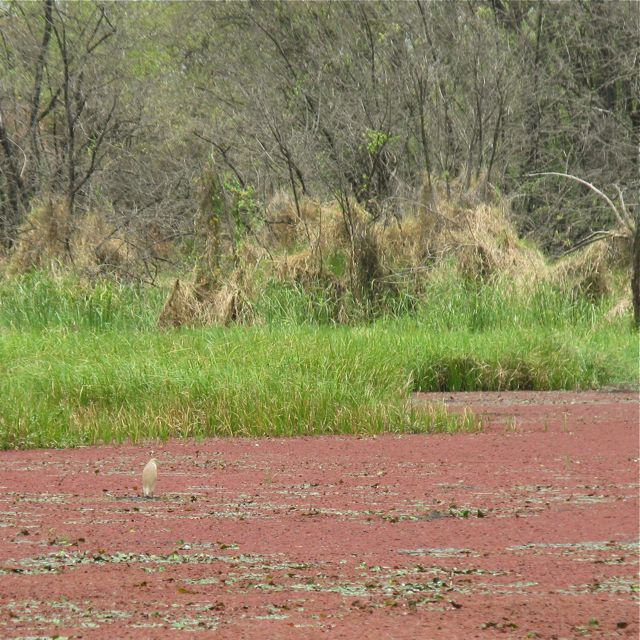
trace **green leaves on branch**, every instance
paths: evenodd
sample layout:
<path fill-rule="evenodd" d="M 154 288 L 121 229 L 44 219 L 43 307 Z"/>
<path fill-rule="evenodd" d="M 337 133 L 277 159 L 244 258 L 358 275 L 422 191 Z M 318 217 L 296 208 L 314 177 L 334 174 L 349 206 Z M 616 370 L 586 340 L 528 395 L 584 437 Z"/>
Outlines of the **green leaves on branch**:
<path fill-rule="evenodd" d="M 365 138 L 367 142 L 367 150 L 370 156 L 374 157 L 379 154 L 382 149 L 391 139 L 391 134 L 382 131 L 367 129 L 365 132 Z"/>
<path fill-rule="evenodd" d="M 250 185 L 242 185 L 237 177 L 227 177 L 223 184 L 225 190 L 231 196 L 230 201 L 231 203 L 230 212 L 236 224 L 246 227 L 251 227 L 253 222 L 257 219 L 260 207 L 259 203 L 256 198 L 254 186 Z"/>

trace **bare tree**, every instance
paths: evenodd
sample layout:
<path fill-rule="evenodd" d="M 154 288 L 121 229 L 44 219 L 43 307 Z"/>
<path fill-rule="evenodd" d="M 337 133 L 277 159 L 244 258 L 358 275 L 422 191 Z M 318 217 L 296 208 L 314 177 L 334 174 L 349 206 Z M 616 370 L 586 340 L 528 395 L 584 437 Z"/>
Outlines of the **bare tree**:
<path fill-rule="evenodd" d="M 1 158 L 3 177 L 0 188 L 8 194 L 7 203 L 0 203 L 0 217 L 4 242 L 10 244 L 15 237 L 15 232 L 34 196 L 52 194 L 64 196 L 69 212 L 73 217 L 77 196 L 84 190 L 105 157 L 107 141 L 114 129 L 114 116 L 118 102 L 118 92 L 115 87 L 116 77 L 100 65 L 107 61 L 100 52 L 116 32 L 105 7 L 95 4 L 81 7 L 44 0 L 40 5 L 9 4 L 5 18 L 9 25 L 5 33 L 4 65 L 20 76 L 22 82 L 14 84 L 12 94 L 7 91 L 0 95 L 0 138 L 3 154 Z M 20 63 L 12 56 L 9 45 L 21 55 Z M 37 34 L 38 27 L 42 30 L 39 40 Z"/>

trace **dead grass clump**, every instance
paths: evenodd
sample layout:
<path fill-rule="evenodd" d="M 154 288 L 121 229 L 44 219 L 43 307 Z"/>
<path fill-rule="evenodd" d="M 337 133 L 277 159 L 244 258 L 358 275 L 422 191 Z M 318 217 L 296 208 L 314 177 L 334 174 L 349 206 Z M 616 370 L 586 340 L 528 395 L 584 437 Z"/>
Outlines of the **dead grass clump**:
<path fill-rule="evenodd" d="M 252 307 L 250 303 L 250 297 L 246 292 L 242 284 L 248 278 L 242 269 L 237 269 L 226 282 L 213 291 L 207 291 L 205 295 L 193 283 L 176 280 L 158 318 L 158 326 L 162 328 L 178 328 L 184 326 L 228 325 L 232 323 L 246 323 L 252 321 Z"/>
<path fill-rule="evenodd" d="M 32 208 L 26 220 L 19 230 L 19 240 L 10 257 L 7 270 L 9 274 L 20 274 L 36 269 L 54 269 L 69 260 L 71 248 L 71 228 L 69 210 L 67 204 L 61 199 L 50 198 Z"/>
<path fill-rule="evenodd" d="M 633 308 L 631 299 L 629 296 L 618 301 L 605 315 L 605 320 L 610 323 L 614 322 L 620 318 L 626 315 L 631 313 Z"/>
<path fill-rule="evenodd" d="M 294 254 L 286 255 L 279 257 L 275 259 L 275 272 L 278 278 L 283 281 L 294 281 L 304 285 L 316 281 L 320 274 L 321 269 L 318 263 L 318 258 L 311 249 L 308 248 Z"/>
<path fill-rule="evenodd" d="M 597 301 L 610 294 L 615 288 L 615 279 L 614 270 L 617 265 L 624 264 L 624 245 L 614 238 L 613 240 L 602 240 L 591 244 L 581 251 L 573 253 L 557 262 L 553 269 L 553 279 L 556 284 L 571 287 L 577 295 L 582 295 L 593 301 Z"/>
<path fill-rule="evenodd" d="M 317 227 L 321 224 L 322 218 L 321 204 L 309 198 L 303 198 L 298 201 L 299 212 L 292 197 L 285 192 L 279 191 L 271 199 L 266 207 L 264 241 L 266 245 L 278 249 L 289 249 L 297 245 L 310 243 L 318 240 L 319 235 Z"/>
<path fill-rule="evenodd" d="M 103 215 L 95 212 L 90 212 L 79 220 L 75 226 L 72 241 L 74 260 L 74 267 L 82 269 L 88 276 L 107 275 L 118 277 L 128 274 L 133 270 L 133 263 L 135 259 L 131 247 L 117 231 L 115 227 L 107 223 Z"/>
<path fill-rule="evenodd" d="M 546 278 L 547 270 L 545 261 L 540 252 L 527 246 L 521 241 L 502 206 L 483 204 L 467 208 L 444 202 L 437 207 L 425 210 L 421 216 L 410 218 L 388 226 L 381 231 L 381 248 L 387 264 L 395 263 L 392 268 L 411 269 L 420 269 L 441 259 L 456 257 L 459 271 L 464 277 L 485 281 L 500 274 L 507 274 L 516 280 Z"/>
<path fill-rule="evenodd" d="M 378 241 L 381 253 L 382 263 L 391 269 L 399 270 L 419 268 L 432 261 L 438 250 L 436 239 L 440 235 L 433 233 L 430 226 L 425 224 L 427 216 L 417 217 L 413 216 L 405 219 L 393 219 L 380 231 Z M 433 214 L 429 214 L 428 218 L 433 219 Z"/>
<path fill-rule="evenodd" d="M 256 268 L 248 265 L 236 268 L 214 295 L 211 302 L 212 314 L 209 318 L 216 324 L 228 325 L 232 323 L 238 323 L 247 324 L 253 322 L 253 308 L 250 302 L 253 296 L 252 285 L 256 279 Z"/>
<path fill-rule="evenodd" d="M 145 235 L 144 245 L 151 257 L 155 259 L 170 260 L 175 252 L 175 245 L 171 238 L 173 235 L 167 228 L 163 228 L 159 223 L 152 222 L 149 226 Z"/>
<path fill-rule="evenodd" d="M 478 204 L 467 207 L 443 199 L 436 204 L 420 208 L 419 213 L 405 218 L 373 222 L 370 215 L 359 205 L 350 201 L 342 208 L 336 203 L 316 204 L 306 216 L 304 228 L 296 220 L 290 246 L 305 247 L 290 255 L 274 258 L 277 279 L 293 281 L 304 286 L 322 281 L 328 257 L 341 254 L 347 257 L 347 273 L 340 273 L 342 281 L 353 288 L 356 295 L 376 295 L 382 293 L 392 274 L 420 273 L 442 260 L 454 258 L 462 275 L 467 278 L 487 281 L 500 275 L 506 275 L 517 285 L 525 281 L 548 279 L 548 268 L 542 254 L 519 239 L 503 205 L 495 204 Z M 292 203 L 280 196 L 280 212 L 285 202 L 289 208 Z"/>
<path fill-rule="evenodd" d="M 485 281 L 498 272 L 499 268 L 499 260 L 495 253 L 490 245 L 477 244 L 461 245 L 458 251 L 458 268 L 462 275 L 467 278 Z"/>
<path fill-rule="evenodd" d="M 182 283 L 177 278 L 173 287 L 161 311 L 158 321 L 158 325 L 162 328 L 188 326 L 192 324 L 199 315 L 197 301 L 193 291 L 193 286 L 187 283 Z"/>
<path fill-rule="evenodd" d="M 503 207 L 483 204 L 473 208 L 455 211 L 452 216 L 456 223 L 451 231 L 447 229 L 453 248 L 453 253 L 459 257 L 459 269 L 465 277 L 476 279 L 487 280 L 500 274 L 508 275 L 518 281 L 546 278 L 546 264 L 542 255 L 538 250 L 528 247 L 520 240 Z"/>
<path fill-rule="evenodd" d="M 381 253 L 376 230 L 371 227 L 362 227 L 354 236 L 355 274 L 360 291 L 366 297 L 372 299 L 383 293 L 390 286 L 385 280 L 386 271 L 381 263 Z"/>
<path fill-rule="evenodd" d="M 102 214 L 93 211 L 72 222 L 65 200 L 51 198 L 34 207 L 19 232 L 19 240 L 8 260 L 7 272 L 11 274 L 25 273 L 37 269 L 55 270 L 59 268 L 70 268 L 83 275 L 93 277 L 100 275 L 119 277 L 129 274 L 133 271 L 134 256 L 130 246 L 113 226 L 109 225 Z"/>

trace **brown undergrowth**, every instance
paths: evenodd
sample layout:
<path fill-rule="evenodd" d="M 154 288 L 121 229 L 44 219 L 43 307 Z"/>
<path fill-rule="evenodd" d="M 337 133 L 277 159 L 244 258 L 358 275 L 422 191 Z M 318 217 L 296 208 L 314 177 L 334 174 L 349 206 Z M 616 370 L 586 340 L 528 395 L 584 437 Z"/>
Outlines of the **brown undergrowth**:
<path fill-rule="evenodd" d="M 609 237 L 550 264 L 539 249 L 520 239 L 511 220 L 507 201 L 496 197 L 482 199 L 476 187 L 447 199 L 442 186 L 434 183 L 411 201 L 403 217 L 392 216 L 375 218 L 351 198 L 324 202 L 308 198 L 296 200 L 280 191 L 265 205 L 262 221 L 239 234 L 231 221 L 232 203 L 220 195 L 221 187 L 215 182 L 204 183 L 192 254 L 196 262 L 190 274 L 173 280 L 158 322 L 161 327 L 258 322 L 254 307 L 261 294 L 272 284 L 299 289 L 311 296 L 321 294 L 330 302 L 334 322 L 350 322 L 349 304 L 375 314 L 403 293 L 419 301 L 431 278 L 437 278 L 443 267 L 456 269 L 459 277 L 480 285 L 500 281 L 500 286 L 521 289 L 544 282 L 595 302 L 611 297 L 610 320 L 628 312 L 631 297 L 626 292 L 631 250 L 626 238 Z M 151 260 L 175 257 L 185 248 L 156 240 L 163 235 L 150 227 L 143 233 L 117 227 L 96 211 L 72 221 L 64 200 L 51 197 L 34 206 L 20 230 L 18 242 L 3 260 L 8 276 L 38 269 L 56 272 L 66 270 L 88 277 L 139 278 Z M 218 214 L 212 214 L 211 199 L 223 204 Z"/>
<path fill-rule="evenodd" d="M 120 280 L 137 279 L 148 270 L 146 266 L 151 259 L 166 259 L 170 250 L 158 227 L 152 223 L 137 231 L 109 222 L 106 214 L 100 211 L 92 211 L 76 217 L 70 215 L 68 205 L 63 198 L 49 197 L 34 204 L 25 221 L 18 230 L 17 240 L 13 249 L 1 257 L 7 275 L 17 275 L 36 270 L 43 270 L 55 273 L 69 271 L 91 280 L 101 276 Z"/>

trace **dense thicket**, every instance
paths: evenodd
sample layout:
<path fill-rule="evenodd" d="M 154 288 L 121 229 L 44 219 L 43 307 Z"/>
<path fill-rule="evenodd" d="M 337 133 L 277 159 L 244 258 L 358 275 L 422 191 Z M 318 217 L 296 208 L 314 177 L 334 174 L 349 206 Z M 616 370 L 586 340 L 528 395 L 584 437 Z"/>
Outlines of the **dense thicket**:
<path fill-rule="evenodd" d="M 629 209 L 637 211 L 640 186 L 640 4 L 634 1 L 584 1 L 470 0 L 463 2 L 340 2 L 82 3 L 45 1 L 37 3 L 0 3 L 0 235 L 5 245 L 14 243 L 35 202 L 56 196 L 68 210 L 70 225 L 86 212 L 101 209 L 126 232 L 144 229 L 146 238 L 189 233 L 195 220 L 197 180 L 213 168 L 235 200 L 236 223 L 242 231 L 258 224 L 272 195 L 285 189 L 297 205 L 303 196 L 359 202 L 374 218 L 423 211 L 448 198 L 492 199 L 497 192 L 511 197 L 517 227 L 556 253 L 596 230 L 615 226 L 611 208 L 582 185 L 555 177 L 527 177 L 532 173 L 559 171 L 574 174 L 602 188 L 617 204 L 623 196 Z"/>

